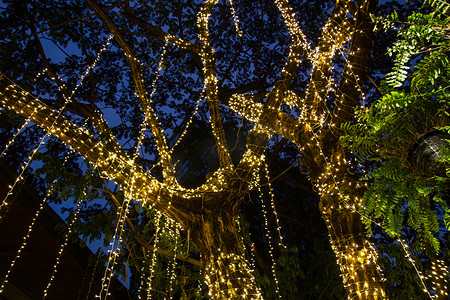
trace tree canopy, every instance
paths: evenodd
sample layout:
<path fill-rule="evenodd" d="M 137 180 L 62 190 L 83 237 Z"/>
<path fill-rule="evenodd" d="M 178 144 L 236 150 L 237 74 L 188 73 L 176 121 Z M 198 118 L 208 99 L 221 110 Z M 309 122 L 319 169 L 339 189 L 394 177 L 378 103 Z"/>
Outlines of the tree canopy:
<path fill-rule="evenodd" d="M 374 15 L 399 10 L 383 23 L 391 25 L 419 4 L 396 8 L 395 2 L 379 6 L 375 0 L 339 1 L 182 1 L 26 1 L 4 0 L 1 10 L 1 30 L 0 91 L 3 103 L 1 140 L 5 146 L 2 155 L 20 171 L 17 183 L 29 175 L 46 201 L 64 202 L 75 232 L 89 242 L 102 239 L 109 252 L 105 257 L 104 289 L 98 297 L 107 298 L 109 280 L 115 273 L 128 283 L 132 297 L 244 299 L 277 298 L 301 299 L 340 298 L 382 299 L 398 290 L 411 290 L 401 275 L 386 284 L 373 242 L 366 231 L 381 218 L 377 232 L 385 230 L 392 236 L 378 238 L 380 250 L 389 238 L 401 236 L 405 207 L 400 199 L 405 198 L 411 209 L 406 236 L 417 233 L 420 246 L 427 242 L 434 251 L 446 237 L 435 237 L 441 221 L 448 223 L 448 208 L 443 197 L 448 177 L 420 178 L 405 162 L 408 147 L 416 137 L 432 128 L 448 129 L 447 94 L 448 74 L 448 22 L 445 2 L 429 1 L 438 8 L 431 14 L 413 14 L 407 21 L 413 24 L 399 30 L 405 38 L 395 43 L 392 49 L 401 53 L 394 61 L 394 72 L 388 75 L 386 82 L 397 87 L 407 79 L 406 62 L 426 45 L 431 54 L 420 58 L 413 79 L 401 91 L 384 89 L 378 102 L 381 75 L 389 72 L 384 53 L 390 34 L 374 33 Z M 6 214 L 14 186 L 0 205 L 0 218 Z M 406 260 L 394 245 L 380 253 Z M 442 205 L 424 209 L 423 201 Z M 371 184 L 359 179 L 366 171 Z M 417 281 L 421 275 L 407 270 Z M 374 199 L 381 193 L 384 203 Z"/>

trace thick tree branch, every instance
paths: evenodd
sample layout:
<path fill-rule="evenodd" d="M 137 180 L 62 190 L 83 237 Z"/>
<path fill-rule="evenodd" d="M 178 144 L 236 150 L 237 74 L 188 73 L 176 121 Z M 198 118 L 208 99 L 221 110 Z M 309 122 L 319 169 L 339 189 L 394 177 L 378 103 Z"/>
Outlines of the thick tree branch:
<path fill-rule="evenodd" d="M 200 58 L 201 48 L 200 46 L 168 33 L 164 31 L 159 27 L 150 24 L 145 21 L 138 18 L 132 13 L 128 5 L 125 10 L 122 14 L 125 18 L 146 30 L 148 34 L 146 36 L 152 39 L 167 40 L 179 48 L 186 50 L 191 53 L 195 55 L 196 57 Z"/>
<path fill-rule="evenodd" d="M 132 190 L 136 192 L 132 197 L 137 200 L 152 205 L 158 210 L 185 226 L 188 219 L 186 213 L 189 209 L 190 201 L 181 198 L 184 196 L 183 191 L 180 192 L 168 189 L 154 178 L 143 170 L 139 165 L 135 164 L 129 156 L 122 151 L 113 151 L 107 147 L 101 142 L 91 137 L 90 134 L 84 131 L 80 128 L 67 120 L 63 116 L 29 94 L 21 90 L 16 85 L 10 85 L 4 77 L 0 76 L 0 102 L 5 106 L 15 111 L 24 117 L 35 123 L 71 147 L 87 159 L 106 176 L 115 182 L 124 189 L 129 189 L 130 178 L 133 177 L 134 186 Z"/>
<path fill-rule="evenodd" d="M 125 217 L 125 221 L 131 230 L 134 235 L 134 239 L 137 243 L 143 247 L 151 250 L 163 255 L 170 257 L 175 257 L 176 259 L 190 263 L 196 266 L 203 267 L 203 264 L 198 260 L 188 257 L 183 256 L 179 254 L 174 253 L 174 252 L 158 248 L 152 246 L 146 241 L 142 238 L 139 235 L 130 219 L 127 217 Z M 102 191 L 108 194 L 114 204 L 119 211 L 122 206 L 113 193 L 104 189 L 94 188 L 95 189 Z"/>
<path fill-rule="evenodd" d="M 91 119 L 94 125 L 99 131 L 102 138 L 103 138 L 107 145 L 112 147 L 114 151 L 122 151 L 115 137 L 111 133 L 107 124 L 104 120 L 100 111 L 95 109 L 95 104 L 91 100 L 91 105 L 86 105 L 86 104 L 77 102 L 73 97 L 72 93 L 67 88 L 67 87 L 61 79 L 56 73 L 49 61 L 47 57 L 34 25 L 34 21 L 30 15 L 29 19 L 31 32 L 35 40 L 36 46 L 41 57 L 44 65 L 47 71 L 48 76 L 57 84 L 64 98 L 62 103 L 55 101 L 56 107 L 61 107 L 64 105 L 77 115 L 83 115 Z M 94 88 L 91 85 L 91 90 L 95 92 Z M 93 74 L 91 69 L 91 74 Z"/>
<path fill-rule="evenodd" d="M 205 84 L 206 95 L 210 116 L 212 129 L 219 157 L 221 168 L 229 168 L 233 166 L 230 154 L 228 148 L 222 121 L 220 114 L 218 94 L 218 80 L 216 74 L 216 67 L 215 54 L 210 44 L 208 29 L 208 22 L 213 8 L 218 1 L 219 0 L 207 0 L 198 15 L 198 20 L 199 36 L 202 48 L 201 55 L 203 66 L 203 73 L 205 77 Z"/>
<path fill-rule="evenodd" d="M 335 129 L 339 130 L 341 124 L 350 121 L 354 115 L 354 111 L 358 104 L 359 99 L 362 92 L 361 87 L 363 82 L 366 78 L 367 66 L 369 62 L 372 47 L 373 23 L 370 18 L 369 14 L 374 13 L 379 2 L 375 0 L 358 0 L 358 6 L 356 18 L 356 27 L 354 31 L 347 61 L 340 84 L 338 92 L 339 97 L 336 102 L 332 117 L 332 123 Z"/>
<path fill-rule="evenodd" d="M 144 84 L 141 71 L 141 64 L 136 58 L 131 48 L 125 40 L 117 27 L 113 21 L 105 12 L 101 6 L 95 0 L 86 0 L 88 4 L 97 14 L 101 18 L 115 38 L 117 42 L 124 52 L 129 64 L 131 70 L 132 78 L 135 88 L 136 94 L 142 106 L 146 119 L 149 124 L 155 139 L 161 159 L 163 168 L 164 178 L 170 182 L 176 183 L 175 176 L 175 170 L 170 157 L 166 140 L 162 130 L 159 124 L 158 119 L 152 107 L 147 93 Z"/>
<path fill-rule="evenodd" d="M 305 102 L 301 104 L 301 109 L 307 109 L 306 118 L 314 123 L 325 121 L 326 107 L 325 100 L 328 94 L 332 84 L 330 80 L 330 76 L 332 68 L 332 60 L 336 53 L 342 46 L 346 42 L 351 38 L 351 24 L 347 17 L 349 10 L 350 0 L 344 1 L 336 1 L 336 4 L 327 22 L 323 28 L 319 43 L 312 58 L 313 67 L 310 82 L 307 89 Z"/>

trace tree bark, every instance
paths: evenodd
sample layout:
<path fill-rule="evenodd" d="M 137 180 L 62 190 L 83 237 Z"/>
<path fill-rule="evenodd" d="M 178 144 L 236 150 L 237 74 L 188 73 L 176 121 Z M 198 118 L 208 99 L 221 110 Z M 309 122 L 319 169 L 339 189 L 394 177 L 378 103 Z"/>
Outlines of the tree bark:
<path fill-rule="evenodd" d="M 377 263 L 377 253 L 369 240 L 365 229 L 360 219 L 360 215 L 355 211 L 347 207 L 343 206 L 342 208 L 334 208 L 332 212 L 323 211 L 322 215 L 326 222 L 333 251 L 335 252 L 337 258 L 337 262 L 340 267 L 344 286 L 347 292 L 348 299 L 386 299 L 384 284 L 384 280 L 380 268 Z M 330 201 L 337 203 L 341 202 L 335 196 L 331 195 L 322 196 L 321 202 Z M 332 200 L 326 198 L 333 198 Z"/>
<path fill-rule="evenodd" d="M 192 217 L 191 236 L 198 249 L 201 254 L 201 261 L 205 267 L 204 274 L 206 282 L 209 288 L 209 296 L 213 299 L 262 299 L 261 293 L 256 285 L 251 269 L 243 254 L 236 230 L 236 214 L 230 214 L 226 209 Z"/>
<path fill-rule="evenodd" d="M 268 135 L 257 132 L 252 132 L 247 155 L 241 162 L 235 172 L 214 174 L 210 184 L 217 188 L 217 192 L 208 190 L 208 184 L 197 192 L 187 190 L 183 192 L 177 193 L 168 189 L 132 162 L 130 157 L 120 149 L 110 149 L 100 141 L 95 139 L 89 134 L 67 120 L 59 113 L 53 110 L 37 99 L 13 85 L 9 85 L 5 79 L 0 76 L 0 103 L 35 123 L 74 149 L 125 190 L 129 189 L 130 176 L 133 180 L 134 198 L 139 201 L 148 202 L 161 212 L 180 223 L 185 230 L 189 230 L 192 238 L 202 256 L 202 263 L 205 268 L 204 273 L 212 299 L 263 299 L 257 287 L 250 267 L 243 256 L 236 230 L 236 218 L 239 206 L 244 195 L 248 188 L 248 181 L 251 177 L 253 168 L 258 167 L 257 159 L 264 148 L 261 144 L 266 144 L 268 140 Z"/>
<path fill-rule="evenodd" d="M 323 160 L 320 175 L 312 179 L 320 195 L 320 206 L 322 217 L 326 223 L 332 248 L 336 254 L 337 262 L 341 270 L 341 274 L 348 299 L 386 299 L 384 280 L 381 270 L 377 263 L 377 254 L 361 221 L 361 217 L 357 210 L 360 204 L 362 188 L 348 176 L 348 163 L 344 160 L 345 154 L 341 147 L 335 146 L 329 155 L 328 161 Z"/>

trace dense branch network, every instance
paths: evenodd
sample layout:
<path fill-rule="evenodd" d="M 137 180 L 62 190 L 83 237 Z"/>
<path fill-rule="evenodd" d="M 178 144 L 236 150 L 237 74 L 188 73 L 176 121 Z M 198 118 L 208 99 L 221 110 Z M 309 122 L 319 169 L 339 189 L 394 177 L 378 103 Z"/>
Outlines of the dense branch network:
<path fill-rule="evenodd" d="M 255 94 L 234 93 L 227 99 L 221 99 L 215 52 L 211 45 L 208 22 L 218 0 L 206 0 L 198 15 L 199 46 L 152 27 L 129 14 L 129 19 L 146 28 L 158 39 L 169 41 L 181 49 L 190 51 L 201 58 L 205 92 L 213 135 L 221 166 L 204 184 L 194 189 L 184 189 L 176 181 L 174 167 L 166 139 L 151 102 L 144 83 L 141 64 L 118 27 L 101 6 L 95 0 L 85 0 L 106 25 L 125 54 L 130 69 L 136 95 L 145 117 L 141 129 L 151 128 L 163 169 L 163 182 L 158 181 L 128 156 L 112 137 L 100 142 L 66 119 L 60 114 L 0 76 L 0 92 L 2 104 L 34 122 L 84 156 L 110 179 L 127 191 L 133 191 L 132 198 L 147 203 L 182 225 L 185 229 L 192 230 L 192 236 L 202 255 L 202 262 L 208 273 L 206 278 L 213 295 L 216 291 L 224 298 L 234 297 L 247 289 L 254 298 L 260 298 L 237 240 L 235 224 L 240 204 L 246 192 L 253 186 L 264 157 L 264 152 L 273 133 L 279 134 L 296 144 L 302 156 L 301 161 L 321 197 L 320 204 L 341 269 L 349 297 L 362 297 L 370 292 L 373 299 L 384 298 L 381 274 L 376 265 L 376 254 L 367 238 L 355 208 L 359 201 L 358 196 L 349 197 L 355 189 L 345 182 L 349 165 L 345 158 L 346 153 L 339 143 L 339 125 L 350 120 L 361 95 L 361 81 L 365 75 L 371 46 L 369 13 L 373 11 L 377 1 L 369 0 L 347 1 L 338 1 L 324 27 L 317 47 L 313 50 L 303 33 L 287 0 L 274 0 L 281 14 L 291 40 L 286 61 L 272 87 L 264 96 L 265 103 L 255 102 Z M 246 151 L 234 168 L 225 136 L 224 126 L 219 109 L 220 100 L 237 113 L 255 123 L 247 137 Z M 311 61 L 312 69 L 304 100 L 289 88 L 303 57 Z M 346 59 L 339 85 L 332 80 L 333 58 L 338 54 L 344 55 Z M 296 107 L 300 116 L 295 117 L 283 111 L 283 104 Z M 228 263 L 239 269 L 238 275 L 244 278 L 243 282 L 232 277 L 237 275 L 229 269 Z M 326 104 L 333 90 L 335 95 L 333 105 Z M 106 124 L 101 121 L 97 125 L 100 131 L 106 131 Z M 222 284 L 223 277 L 218 276 L 222 271 L 228 275 L 226 284 Z"/>

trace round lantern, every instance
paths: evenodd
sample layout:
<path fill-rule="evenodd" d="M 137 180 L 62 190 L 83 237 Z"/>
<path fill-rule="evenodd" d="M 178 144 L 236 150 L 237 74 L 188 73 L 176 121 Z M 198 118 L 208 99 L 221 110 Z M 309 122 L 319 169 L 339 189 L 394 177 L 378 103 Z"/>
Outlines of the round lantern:
<path fill-rule="evenodd" d="M 419 173 L 426 176 L 445 175 L 445 165 L 437 160 L 442 157 L 444 148 L 450 149 L 449 144 L 446 140 L 450 138 L 450 134 L 437 130 L 432 130 L 420 136 L 417 140 L 411 147 L 408 154 L 408 160 L 414 169 Z"/>

